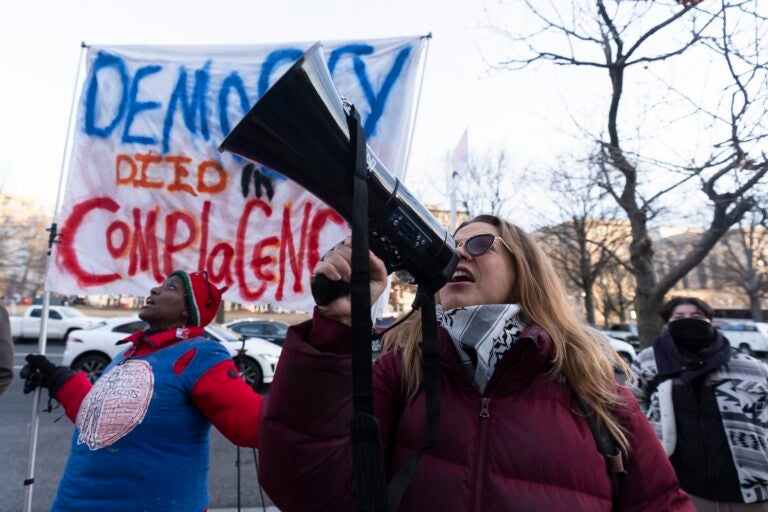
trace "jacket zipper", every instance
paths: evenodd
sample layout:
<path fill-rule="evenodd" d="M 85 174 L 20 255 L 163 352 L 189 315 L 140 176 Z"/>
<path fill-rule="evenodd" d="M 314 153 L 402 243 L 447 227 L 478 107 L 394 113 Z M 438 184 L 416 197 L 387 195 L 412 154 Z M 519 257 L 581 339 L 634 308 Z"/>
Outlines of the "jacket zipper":
<path fill-rule="evenodd" d="M 481 400 L 481 404 L 480 417 L 483 418 L 490 418 L 489 409 L 490 398 L 486 397 L 482 397 Z"/>
<path fill-rule="evenodd" d="M 485 464 L 486 452 L 486 440 L 488 425 L 488 421 L 490 417 L 489 407 L 490 403 L 490 398 L 481 396 L 480 419 L 479 455 L 478 459 L 474 493 L 475 501 L 473 511 L 481 512 L 482 484 Z"/>

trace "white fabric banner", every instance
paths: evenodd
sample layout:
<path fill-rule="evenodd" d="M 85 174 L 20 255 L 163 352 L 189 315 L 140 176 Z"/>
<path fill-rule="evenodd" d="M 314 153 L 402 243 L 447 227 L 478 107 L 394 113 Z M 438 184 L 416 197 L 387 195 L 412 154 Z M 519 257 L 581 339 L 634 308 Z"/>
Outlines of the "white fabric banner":
<path fill-rule="evenodd" d="M 145 295 L 174 269 L 206 270 L 215 284 L 229 286 L 225 299 L 245 303 L 269 303 L 292 309 L 308 309 L 312 303 L 308 278 L 323 252 L 350 232 L 340 215 L 292 182 L 270 170 L 229 154 L 220 154 L 216 148 L 245 113 L 312 43 L 300 43 L 266 46 L 163 47 L 133 46 L 88 47 L 87 72 L 80 100 L 63 205 L 57 219 L 60 235 L 48 277 L 50 289 L 61 293 Z M 392 174 L 402 179 L 414 115 L 419 76 L 426 42 L 422 37 L 325 43 L 324 50 L 337 89 L 359 109 L 370 145 Z"/>

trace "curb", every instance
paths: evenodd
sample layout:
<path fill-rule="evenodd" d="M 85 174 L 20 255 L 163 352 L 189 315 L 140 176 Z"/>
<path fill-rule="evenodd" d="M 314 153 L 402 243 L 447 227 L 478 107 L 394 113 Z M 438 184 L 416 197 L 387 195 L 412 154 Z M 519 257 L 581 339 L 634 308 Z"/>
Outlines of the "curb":
<path fill-rule="evenodd" d="M 211 508 L 207 509 L 207 512 L 276 512 L 280 512 L 278 508 L 274 506 L 268 506 L 266 507 L 253 507 L 243 508 L 241 507 L 239 511 L 237 508 Z"/>

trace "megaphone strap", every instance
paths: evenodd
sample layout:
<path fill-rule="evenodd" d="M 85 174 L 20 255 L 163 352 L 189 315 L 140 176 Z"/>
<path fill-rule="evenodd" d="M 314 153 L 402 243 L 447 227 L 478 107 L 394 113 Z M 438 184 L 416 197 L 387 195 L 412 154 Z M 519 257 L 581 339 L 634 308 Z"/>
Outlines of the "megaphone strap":
<path fill-rule="evenodd" d="M 395 512 L 423 453 L 432 447 L 436 442 L 440 412 L 440 404 L 439 351 L 437 340 L 437 324 L 434 297 L 420 288 L 417 292 L 417 298 L 422 314 L 422 353 L 424 373 L 424 385 L 426 393 L 426 406 L 427 436 L 426 443 L 418 450 L 412 456 L 398 471 L 389 483 L 387 491 L 387 512 Z"/>
<path fill-rule="evenodd" d="M 350 164 L 354 169 L 352 231 L 351 318 L 352 344 L 353 404 L 354 412 L 350 428 L 357 503 L 360 510 L 368 512 L 384 512 L 386 508 L 386 476 L 380 428 L 373 411 L 371 335 L 372 325 L 370 314 L 370 282 L 368 220 L 368 192 L 365 136 L 361 127 L 359 114 L 352 105 L 347 117 L 352 148 Z"/>

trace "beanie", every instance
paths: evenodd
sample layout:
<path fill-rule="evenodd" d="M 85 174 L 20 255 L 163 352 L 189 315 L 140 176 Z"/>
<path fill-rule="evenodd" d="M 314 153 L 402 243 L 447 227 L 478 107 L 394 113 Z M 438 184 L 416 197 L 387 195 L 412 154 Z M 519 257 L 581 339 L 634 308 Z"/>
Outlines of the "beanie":
<path fill-rule="evenodd" d="M 177 270 L 171 273 L 169 277 L 174 275 L 180 277 L 184 283 L 185 289 L 185 297 L 189 314 L 187 322 L 187 326 L 194 326 L 203 327 L 209 324 L 215 318 L 222 299 L 222 295 L 228 287 L 220 289 L 210 283 L 206 271 L 189 273 L 183 270 Z"/>

